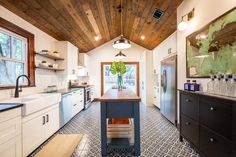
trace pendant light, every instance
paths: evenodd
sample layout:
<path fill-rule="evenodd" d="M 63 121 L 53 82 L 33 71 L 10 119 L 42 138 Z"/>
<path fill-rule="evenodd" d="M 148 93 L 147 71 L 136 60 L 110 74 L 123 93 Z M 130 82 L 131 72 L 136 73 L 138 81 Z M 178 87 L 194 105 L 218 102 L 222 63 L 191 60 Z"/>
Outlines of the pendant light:
<path fill-rule="evenodd" d="M 127 58 L 125 54 L 123 54 L 120 50 L 119 53 L 115 55 L 115 59 L 118 59 L 119 60 Z"/>
<path fill-rule="evenodd" d="M 122 19 L 122 8 L 123 10 L 122 5 L 122 0 L 121 1 L 121 10 L 120 8 L 121 16 L 121 35 L 120 39 L 115 41 L 113 45 L 113 48 L 118 49 L 126 49 L 131 47 L 130 41 L 124 38 L 123 39 L 123 34 Z"/>

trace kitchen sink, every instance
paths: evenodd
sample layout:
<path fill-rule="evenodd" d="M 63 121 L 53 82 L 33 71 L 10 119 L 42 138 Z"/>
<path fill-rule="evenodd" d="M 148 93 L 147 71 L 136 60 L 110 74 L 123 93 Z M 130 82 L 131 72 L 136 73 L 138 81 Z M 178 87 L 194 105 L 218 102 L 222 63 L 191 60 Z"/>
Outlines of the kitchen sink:
<path fill-rule="evenodd" d="M 1 103 L 20 103 L 24 104 L 22 108 L 22 112 L 23 116 L 26 116 L 30 114 L 41 110 L 45 108 L 49 107 L 58 103 L 61 101 L 61 94 L 59 93 L 47 93 L 43 94 L 36 94 L 28 96 L 16 98 L 12 98 L 7 100 L 1 101 Z"/>

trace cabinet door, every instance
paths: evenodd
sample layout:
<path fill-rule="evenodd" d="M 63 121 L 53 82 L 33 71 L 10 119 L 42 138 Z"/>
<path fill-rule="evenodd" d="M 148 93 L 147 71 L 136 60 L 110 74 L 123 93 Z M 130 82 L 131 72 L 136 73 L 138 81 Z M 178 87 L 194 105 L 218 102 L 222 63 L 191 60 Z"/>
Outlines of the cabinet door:
<path fill-rule="evenodd" d="M 72 115 L 74 116 L 84 108 L 84 100 L 83 102 L 84 98 L 83 98 L 84 96 L 82 88 L 81 90 L 80 90 L 73 92 L 72 99 Z"/>
<path fill-rule="evenodd" d="M 44 128 L 43 130 L 45 123 L 45 117 L 42 115 L 39 116 L 34 118 L 24 123 L 23 124 L 23 138 L 22 136 L 23 144 L 23 156 L 27 156 L 28 155 L 42 143 L 43 143 L 45 139 L 44 136 Z"/>
<path fill-rule="evenodd" d="M 0 144 L 0 157 L 21 157 L 22 155 L 21 139 L 21 135 L 19 135 L 15 137 L 2 144 Z"/>
<path fill-rule="evenodd" d="M 76 74 L 76 72 L 78 64 L 78 48 L 73 45 L 70 43 L 68 43 L 68 50 L 67 54 L 68 58 L 67 57 L 68 61 L 68 74 Z"/>
<path fill-rule="evenodd" d="M 181 115 L 181 134 L 193 144 L 198 147 L 199 145 L 199 126 L 197 122 L 187 117 L 182 114 Z"/>
<path fill-rule="evenodd" d="M 45 114 L 46 119 L 46 123 L 44 129 L 45 139 L 49 138 L 52 135 L 59 129 L 59 107 L 58 107 L 54 109 Z"/>

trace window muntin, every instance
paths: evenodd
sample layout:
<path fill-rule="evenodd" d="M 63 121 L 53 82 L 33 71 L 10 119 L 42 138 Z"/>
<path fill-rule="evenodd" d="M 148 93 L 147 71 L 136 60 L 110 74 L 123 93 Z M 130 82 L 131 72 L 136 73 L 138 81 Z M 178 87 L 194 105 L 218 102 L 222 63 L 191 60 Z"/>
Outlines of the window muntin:
<path fill-rule="evenodd" d="M 0 26 L 0 87 L 10 86 L 15 85 L 16 78 L 20 75 L 23 74 L 28 74 L 28 64 L 27 66 L 28 60 L 28 44 L 27 39 L 14 33 L 4 29 Z M 26 85 L 25 79 L 21 79 L 20 82 L 22 85 Z"/>

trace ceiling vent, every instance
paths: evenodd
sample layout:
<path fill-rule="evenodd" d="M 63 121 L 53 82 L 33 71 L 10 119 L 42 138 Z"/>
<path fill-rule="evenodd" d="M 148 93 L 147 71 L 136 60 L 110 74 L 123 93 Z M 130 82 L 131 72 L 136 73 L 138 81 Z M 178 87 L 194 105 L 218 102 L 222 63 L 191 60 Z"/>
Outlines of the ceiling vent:
<path fill-rule="evenodd" d="M 154 11 L 152 16 L 157 19 L 159 20 L 164 14 L 165 13 L 161 10 L 156 8 Z"/>

